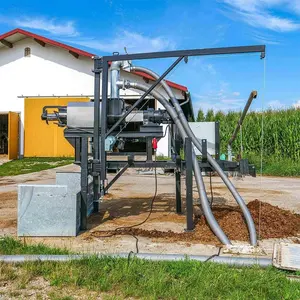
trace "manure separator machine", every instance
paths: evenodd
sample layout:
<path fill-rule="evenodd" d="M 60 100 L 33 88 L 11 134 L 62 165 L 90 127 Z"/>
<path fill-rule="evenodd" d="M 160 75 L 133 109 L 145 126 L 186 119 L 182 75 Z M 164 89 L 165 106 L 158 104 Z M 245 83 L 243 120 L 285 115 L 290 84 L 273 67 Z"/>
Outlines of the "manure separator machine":
<path fill-rule="evenodd" d="M 228 161 L 220 160 L 218 150 L 214 158 L 208 153 L 206 140 L 202 140 L 195 136 L 188 123 L 180 105 L 164 78 L 182 61 L 188 62 L 188 56 L 195 56 L 252 53 L 261 53 L 261 58 L 265 58 L 265 46 L 254 46 L 218 48 L 160 52 L 105 56 L 94 58 L 94 75 L 95 79 L 94 102 L 82 103 L 70 103 L 65 107 L 44 107 L 42 119 L 48 121 L 55 121 L 60 126 L 65 127 L 64 134 L 66 138 L 75 147 L 75 163 L 81 166 L 80 215 L 80 228 L 84 231 L 87 227 L 87 218 L 91 211 L 98 212 L 100 199 L 128 168 L 166 168 L 174 170 L 176 190 L 176 212 L 181 213 L 181 173 L 185 168 L 186 174 L 186 202 L 187 230 L 193 230 L 193 202 L 192 187 L 194 174 L 199 194 L 202 211 L 211 229 L 224 245 L 231 245 L 230 241 L 214 218 L 206 192 L 203 177 L 203 171 L 215 171 L 222 179 L 242 210 L 249 231 L 251 245 L 256 246 L 257 238 L 254 223 L 250 213 L 242 198 L 226 175 L 223 171 L 236 171 L 248 176 L 252 169 L 248 164 L 247 160 L 235 161 Z M 112 154 L 114 148 L 122 149 L 125 143 L 133 139 L 146 141 L 147 161 L 136 161 L 133 154 L 128 153 L 127 161 L 107 160 L 107 156 Z M 172 128 L 173 160 L 167 161 L 157 161 L 152 158 L 153 145 L 164 135 L 162 124 L 168 124 Z M 165 72 L 160 76 L 150 70 L 143 67 L 139 67 L 134 64 L 134 60 L 155 59 L 159 58 L 177 58 Z M 121 69 L 131 72 L 143 72 L 151 76 L 156 81 L 151 85 L 143 84 L 126 80 L 121 80 L 120 74 Z M 120 89 L 132 89 L 144 92 L 138 100 L 129 106 L 120 96 Z M 147 100 L 147 96 L 151 96 L 161 103 L 164 109 L 149 109 L 143 110 L 143 105 Z M 111 167 L 116 167 L 120 170 L 111 181 L 107 183 L 107 169 Z M 111 81 L 110 98 L 108 94 L 108 86 L 109 72 Z M 195 148 L 202 153 L 202 158 L 198 159 L 195 153 Z M 185 159 L 181 161 L 180 152 L 184 146 Z M 92 146 L 92 157 L 88 153 L 88 146 L 90 142 Z M 165 94 L 158 92 L 157 87 L 163 87 Z M 257 96 L 251 93 L 249 100 Z M 100 100 L 100 85 L 102 89 L 102 95 Z"/>

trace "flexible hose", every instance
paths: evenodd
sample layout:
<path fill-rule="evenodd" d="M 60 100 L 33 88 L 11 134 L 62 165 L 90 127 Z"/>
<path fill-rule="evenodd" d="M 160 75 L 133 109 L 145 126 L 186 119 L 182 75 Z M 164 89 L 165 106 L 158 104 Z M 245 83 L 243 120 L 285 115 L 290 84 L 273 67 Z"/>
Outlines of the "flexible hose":
<path fill-rule="evenodd" d="M 219 175 L 222 179 L 225 184 L 228 188 L 243 212 L 247 225 L 250 237 L 251 245 L 256 246 L 257 244 L 257 236 L 254 222 L 250 212 L 247 207 L 244 201 L 232 183 L 223 171 L 222 169 L 209 153 L 207 153 L 207 157 L 208 161 L 214 169 Z M 202 153 L 202 145 L 194 134 L 189 125 L 187 121 L 180 105 L 178 101 L 174 95 L 171 89 L 165 81 L 166 80 L 162 80 L 161 83 L 171 100 L 177 113 L 180 120 L 187 134 L 192 140 L 197 149 Z M 159 75 L 152 71 L 144 67 L 132 66 L 130 71 L 139 71 L 147 73 L 155 79 L 159 79 Z"/>
<path fill-rule="evenodd" d="M 207 221 L 210 227 L 222 244 L 227 245 L 232 244 L 215 219 L 210 207 L 207 197 L 205 189 L 205 185 L 202 176 L 198 161 L 195 154 L 193 149 L 192 157 L 194 173 L 199 194 L 202 208 Z M 169 102 L 157 91 L 153 90 L 151 93 L 165 108 L 170 116 L 173 120 L 177 127 L 184 141 L 187 135 L 180 121 L 176 112 Z M 121 87 L 137 89 L 143 91 L 147 91 L 149 86 L 134 82 L 126 81 L 124 82 L 117 82 L 117 84 L 121 89 Z"/>

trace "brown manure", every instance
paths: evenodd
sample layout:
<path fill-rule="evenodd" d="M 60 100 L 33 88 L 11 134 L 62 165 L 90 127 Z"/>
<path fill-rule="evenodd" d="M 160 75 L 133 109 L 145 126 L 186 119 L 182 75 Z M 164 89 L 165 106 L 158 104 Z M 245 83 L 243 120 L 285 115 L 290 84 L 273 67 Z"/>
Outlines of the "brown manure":
<path fill-rule="evenodd" d="M 300 234 L 300 215 L 294 213 L 290 211 L 284 210 L 276 206 L 256 200 L 254 200 L 247 205 L 253 218 L 257 231 L 261 239 L 294 237 Z M 218 240 L 210 229 L 204 216 L 194 218 L 195 226 L 194 232 L 183 232 L 177 233 L 170 231 L 150 230 L 146 230 L 138 227 L 126 228 L 116 231 L 97 231 L 91 232 L 92 236 L 100 238 L 109 235 L 130 235 L 147 237 L 153 239 L 163 240 L 166 242 L 175 242 L 179 241 L 186 242 L 200 243 L 219 244 Z M 213 213 L 221 227 L 230 240 L 249 241 L 249 234 L 243 216 L 239 207 L 221 206 L 214 206 Z"/>

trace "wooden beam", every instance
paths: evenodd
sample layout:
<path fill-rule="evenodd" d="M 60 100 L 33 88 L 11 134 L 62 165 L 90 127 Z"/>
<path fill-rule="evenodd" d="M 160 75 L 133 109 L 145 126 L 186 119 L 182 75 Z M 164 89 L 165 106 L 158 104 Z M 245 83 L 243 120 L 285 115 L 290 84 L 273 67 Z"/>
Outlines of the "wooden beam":
<path fill-rule="evenodd" d="M 34 38 L 35 43 L 36 42 L 43 47 L 45 47 L 46 43 L 36 38 Z"/>
<path fill-rule="evenodd" d="M 70 50 L 69 49 L 69 53 L 75 57 L 77 60 L 79 58 L 79 54 L 74 52 Z"/>
<path fill-rule="evenodd" d="M 3 39 L 1 40 L 0 41 L 0 42 L 4 45 L 9 48 L 13 48 L 13 44 L 9 42 L 4 39 Z"/>

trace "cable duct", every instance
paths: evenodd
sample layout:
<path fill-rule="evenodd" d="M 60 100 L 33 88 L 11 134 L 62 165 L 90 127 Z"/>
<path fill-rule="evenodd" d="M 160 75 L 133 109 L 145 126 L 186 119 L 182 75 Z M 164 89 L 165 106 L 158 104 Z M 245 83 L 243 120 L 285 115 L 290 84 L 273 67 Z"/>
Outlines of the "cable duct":
<path fill-rule="evenodd" d="M 234 256 L 216 256 L 192 255 L 188 256 L 181 254 L 167 254 L 145 253 L 133 253 L 129 256 L 132 257 L 145 260 L 156 261 L 178 261 L 191 260 L 203 262 L 207 261 L 216 263 L 227 264 L 233 266 L 240 266 L 247 267 L 256 265 L 265 268 L 272 265 L 272 259 L 266 258 L 232 257 Z M 7 263 L 13 263 L 36 262 L 34 261 L 42 262 L 46 261 L 65 262 L 75 260 L 79 260 L 91 257 L 95 257 L 95 254 L 87 255 L 89 254 L 79 254 L 77 255 L 0 255 L 0 262 Z M 97 257 L 102 258 L 108 257 L 113 258 L 123 258 L 128 259 L 128 253 L 116 253 L 114 254 L 98 254 Z"/>

